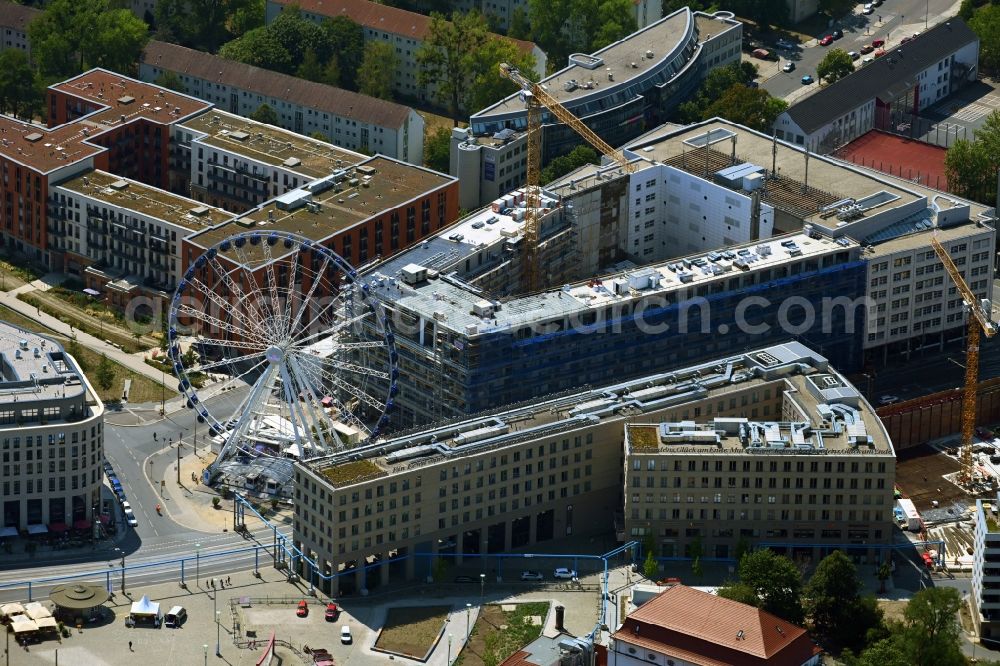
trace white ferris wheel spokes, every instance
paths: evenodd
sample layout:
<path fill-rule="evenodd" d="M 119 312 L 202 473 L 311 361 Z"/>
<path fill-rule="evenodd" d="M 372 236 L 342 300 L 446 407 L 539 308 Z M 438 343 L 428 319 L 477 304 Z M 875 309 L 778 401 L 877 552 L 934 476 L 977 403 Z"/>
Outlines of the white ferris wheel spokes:
<path fill-rule="evenodd" d="M 303 237 L 280 231 L 250 232 L 224 239 L 201 254 L 187 270 L 171 301 L 168 331 L 168 354 L 189 407 L 196 409 L 198 421 L 208 423 L 211 435 L 224 439 L 214 466 L 235 455 L 310 457 L 327 454 L 376 437 L 387 426 L 397 388 L 397 354 L 387 315 L 351 266 L 336 253 Z M 213 395 L 228 388 L 241 388 L 245 394 L 231 414 L 219 414 L 205 405 L 197 387 L 208 384 Z"/>

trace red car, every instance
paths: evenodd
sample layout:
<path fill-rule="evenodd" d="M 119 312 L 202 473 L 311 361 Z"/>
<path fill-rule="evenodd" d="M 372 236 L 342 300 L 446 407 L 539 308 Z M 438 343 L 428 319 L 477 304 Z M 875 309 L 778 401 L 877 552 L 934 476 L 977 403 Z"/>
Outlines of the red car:
<path fill-rule="evenodd" d="M 326 606 L 325 613 L 325 621 L 330 622 L 336 621 L 339 614 L 339 608 L 337 604 L 331 602 Z"/>
<path fill-rule="evenodd" d="M 297 605 L 296 614 L 299 617 L 307 617 L 308 613 L 308 605 L 305 600 L 301 600 Z"/>
<path fill-rule="evenodd" d="M 831 44 L 834 40 L 833 35 L 827 35 L 822 38 L 818 43 L 822 46 L 827 46 Z"/>
<path fill-rule="evenodd" d="M 885 44 L 885 40 L 883 39 L 877 39 L 872 41 L 871 45 L 875 48 L 879 48 L 884 46 Z"/>

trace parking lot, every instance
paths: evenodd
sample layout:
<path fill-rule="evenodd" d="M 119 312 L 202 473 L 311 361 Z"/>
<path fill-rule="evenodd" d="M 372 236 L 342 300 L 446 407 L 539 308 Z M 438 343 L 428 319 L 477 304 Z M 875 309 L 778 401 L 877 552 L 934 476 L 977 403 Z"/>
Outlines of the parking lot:
<path fill-rule="evenodd" d="M 994 111 L 1000 108 L 1000 93 L 997 89 L 997 83 L 987 79 L 982 79 L 967 86 L 948 98 L 922 112 L 916 123 L 907 133 L 926 142 L 946 147 L 952 144 L 958 139 L 972 140 L 977 130 L 982 127 L 987 116 Z M 913 119 L 907 118 L 904 122 L 913 123 Z"/>

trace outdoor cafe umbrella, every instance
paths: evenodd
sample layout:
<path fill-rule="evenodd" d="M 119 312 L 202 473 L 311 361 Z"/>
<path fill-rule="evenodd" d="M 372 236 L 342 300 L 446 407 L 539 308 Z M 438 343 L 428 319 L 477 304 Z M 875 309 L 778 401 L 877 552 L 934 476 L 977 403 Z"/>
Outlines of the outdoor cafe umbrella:
<path fill-rule="evenodd" d="M 99 606 L 109 599 L 110 595 L 103 585 L 79 582 L 57 587 L 50 593 L 49 598 L 56 606 L 70 610 L 87 610 Z"/>
<path fill-rule="evenodd" d="M 52 613 L 46 608 L 40 604 L 29 604 L 30 607 L 26 607 L 26 615 L 33 620 L 39 620 L 43 618 L 52 617 Z"/>
<path fill-rule="evenodd" d="M 28 631 L 37 631 L 38 627 L 37 624 L 26 616 L 22 615 L 17 615 L 11 617 L 13 629 L 15 633 L 20 633 Z"/>
<path fill-rule="evenodd" d="M 19 603 L 8 603 L 0 606 L 0 615 L 9 617 L 12 616 L 25 613 L 25 607 Z"/>

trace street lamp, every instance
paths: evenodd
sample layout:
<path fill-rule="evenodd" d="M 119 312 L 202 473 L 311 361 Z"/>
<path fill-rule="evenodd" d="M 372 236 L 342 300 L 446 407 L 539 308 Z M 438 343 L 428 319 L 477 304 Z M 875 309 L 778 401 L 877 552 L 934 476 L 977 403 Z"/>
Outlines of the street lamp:
<path fill-rule="evenodd" d="M 204 661 L 205 665 L 207 666 L 208 645 L 203 643 Z"/>
<path fill-rule="evenodd" d="M 481 588 L 481 599 L 480 606 L 482 606 L 484 599 L 484 590 L 485 580 L 486 576 L 484 572 L 480 574 Z"/>
<path fill-rule="evenodd" d="M 471 634 L 470 618 L 471 610 L 471 603 L 466 603 L 467 619 L 467 636 L 466 641 L 468 642 L 470 638 Z"/>
<path fill-rule="evenodd" d="M 453 636 L 450 632 L 448 635 L 448 652 L 447 657 L 446 666 L 451 666 L 451 648 Z"/>
<path fill-rule="evenodd" d="M 200 550 L 201 546 L 200 542 L 195 544 L 196 552 L 196 585 L 200 588 Z"/>
<path fill-rule="evenodd" d="M 125 584 L 125 553 L 119 548 L 115 547 L 115 551 L 121 555 L 121 567 L 122 571 L 121 580 L 121 591 L 123 595 L 126 589 Z"/>
<path fill-rule="evenodd" d="M 216 656 L 221 658 L 220 632 L 221 630 L 221 623 L 220 618 L 221 612 L 216 610 L 215 612 L 215 616 L 217 627 L 217 635 Z M 217 593 L 214 597 L 217 598 Z"/>

